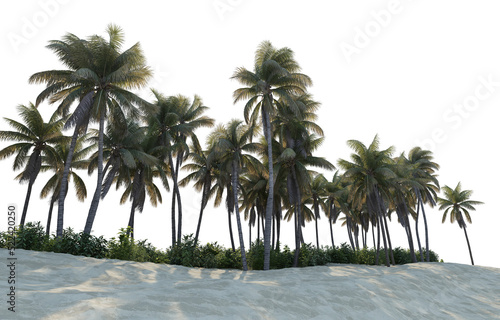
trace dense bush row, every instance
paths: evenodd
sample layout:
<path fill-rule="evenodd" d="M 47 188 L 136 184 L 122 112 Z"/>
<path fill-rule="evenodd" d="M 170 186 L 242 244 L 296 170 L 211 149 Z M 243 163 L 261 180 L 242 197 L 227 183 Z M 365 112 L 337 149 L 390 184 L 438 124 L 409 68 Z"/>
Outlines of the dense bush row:
<path fill-rule="evenodd" d="M 80 232 L 76 233 L 70 228 L 64 230 L 62 238 L 58 239 L 45 234 L 43 226 L 39 223 L 28 223 L 23 227 L 16 231 L 16 248 L 21 249 L 63 253 L 98 258 L 117 259 L 144 262 L 165 263 L 193 267 L 242 269 L 240 250 L 233 251 L 225 248 L 216 243 L 195 246 L 193 236 L 185 236 L 181 244 L 163 252 L 144 240 L 136 241 L 127 236 L 127 229 L 121 229 L 117 237 L 108 241 L 102 237 L 97 237 Z M 344 242 L 340 247 L 323 247 L 318 250 L 310 244 L 302 245 L 299 262 L 300 267 L 323 265 L 330 263 L 357 264 L 375 265 L 375 249 L 363 249 L 359 251 L 355 251 Z M 291 267 L 293 263 L 294 252 L 286 245 L 282 250 L 279 246 L 271 252 L 271 269 L 278 269 Z M 254 242 L 247 254 L 248 269 L 259 270 L 263 269 L 263 261 L 264 247 L 261 241 Z M 397 247 L 393 251 L 396 264 L 405 264 L 411 262 L 409 250 Z M 7 248 L 10 236 L 5 232 L 0 232 L 0 248 Z M 430 262 L 439 262 L 438 255 L 430 250 Z M 381 249 L 379 265 L 385 264 L 385 255 Z"/>

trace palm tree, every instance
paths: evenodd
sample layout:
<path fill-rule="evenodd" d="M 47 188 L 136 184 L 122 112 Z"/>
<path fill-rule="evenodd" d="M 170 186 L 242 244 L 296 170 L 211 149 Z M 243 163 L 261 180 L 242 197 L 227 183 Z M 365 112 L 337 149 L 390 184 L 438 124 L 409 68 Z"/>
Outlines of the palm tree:
<path fill-rule="evenodd" d="M 274 184 L 273 178 L 272 137 L 271 119 L 275 109 L 275 101 L 280 98 L 287 100 L 294 111 L 297 108 L 292 96 L 304 94 L 306 87 L 313 83 L 308 76 L 300 73 L 300 67 L 294 59 L 292 50 L 288 48 L 275 49 L 269 41 L 263 41 L 259 46 L 255 54 L 255 62 L 253 72 L 241 67 L 236 69 L 232 77 L 245 86 L 234 91 L 234 103 L 247 99 L 244 109 L 245 122 L 250 123 L 255 123 L 260 114 L 264 135 L 266 139 L 268 148 L 269 186 L 268 199 L 266 203 L 266 209 L 264 243 L 264 270 L 268 270 L 270 265 L 270 249 L 272 212 L 273 208 Z"/>
<path fill-rule="evenodd" d="M 462 190 L 460 181 L 454 190 L 447 186 L 442 187 L 444 194 L 444 198 L 437 198 L 440 210 L 445 210 L 443 215 L 442 222 L 444 223 L 449 212 L 450 214 L 450 222 L 452 223 L 456 220 L 460 228 L 464 230 L 472 265 L 474 265 L 474 262 L 470 245 L 466 229 L 467 226 L 465 220 L 470 223 L 472 223 L 469 211 L 475 211 L 475 205 L 483 204 L 483 202 L 471 200 L 472 190 Z"/>
<path fill-rule="evenodd" d="M 389 254 L 387 247 L 389 236 L 386 220 L 386 202 L 389 198 L 389 191 L 393 184 L 393 179 L 397 177 L 391 168 L 392 162 L 391 155 L 393 151 L 393 147 L 383 150 L 379 150 L 379 140 L 377 134 L 368 148 L 362 142 L 355 140 L 349 140 L 348 145 L 356 152 L 351 157 L 352 163 L 346 160 L 340 159 L 338 161 L 339 166 L 345 170 L 344 176 L 350 180 L 351 184 L 349 188 L 350 196 L 353 206 L 359 210 L 366 204 L 368 213 L 371 217 L 376 217 L 379 240 L 381 231 L 384 244 L 384 249 L 386 256 L 386 264 L 389 268 Z M 376 253 L 376 262 L 378 265 L 379 247 L 377 244 Z M 394 261 L 390 247 L 392 262 Z"/>
<path fill-rule="evenodd" d="M 255 152 L 258 147 L 255 143 L 249 142 L 251 139 L 252 130 L 249 130 L 249 126 L 243 126 L 241 121 L 237 120 L 232 120 L 225 126 L 225 130 L 221 133 L 219 141 L 215 151 L 222 155 L 222 161 L 227 169 L 231 168 L 231 181 L 234 203 L 234 209 L 236 217 L 240 244 L 240 248 L 242 255 L 243 270 L 247 271 L 247 266 L 245 250 L 241 223 L 240 218 L 238 198 L 239 180 L 240 171 L 244 167 L 255 167 L 259 161 L 247 152 Z"/>
<path fill-rule="evenodd" d="M 324 213 L 328 212 L 327 211 L 326 202 L 325 202 L 328 195 L 327 192 L 327 186 L 328 182 L 326 178 L 321 174 L 316 174 L 311 180 L 308 196 L 309 196 L 309 201 L 306 201 L 307 204 L 311 202 L 314 213 L 315 226 L 316 236 L 317 250 L 319 247 L 318 221 L 320 218 L 320 206 Z"/>
<path fill-rule="evenodd" d="M 61 134 L 61 129 L 65 119 L 58 119 L 56 113 L 52 116 L 48 123 L 44 122 L 42 117 L 37 108 L 31 102 L 28 106 L 20 105 L 17 108 L 20 116 L 25 124 L 8 118 L 3 119 L 16 131 L 0 131 L 0 140 L 16 141 L 16 143 L 5 148 L 0 151 L 0 160 L 17 153 L 13 166 L 13 170 L 17 170 L 24 166 L 22 174 L 18 176 L 20 183 L 28 182 L 28 186 L 21 218 L 20 226 L 24 225 L 33 185 L 42 167 L 42 158 L 49 160 L 57 158 L 57 151 L 49 144 L 55 144 L 60 142 L 65 139 Z M 31 155 L 28 155 L 32 149 Z"/>
<path fill-rule="evenodd" d="M 156 144 L 157 140 L 157 136 L 150 136 L 143 134 L 139 143 L 139 148 L 140 152 L 135 153 L 135 157 L 136 164 L 134 168 L 122 167 L 129 175 L 130 179 L 125 180 L 126 188 L 120 200 L 120 204 L 124 204 L 128 198 L 132 201 L 128 227 L 131 238 L 134 238 L 134 228 L 135 214 L 136 210 L 143 211 L 144 206 L 147 194 L 152 205 L 156 207 L 158 203 L 162 202 L 161 192 L 153 181 L 154 177 L 160 177 L 164 185 L 166 184 L 165 166 L 158 160 L 158 147 Z"/>
<path fill-rule="evenodd" d="M 60 143 L 54 146 L 57 156 L 55 159 L 49 159 L 47 167 L 54 170 L 54 175 L 47 181 L 40 194 L 40 198 L 44 198 L 50 196 L 49 204 L 49 209 L 46 228 L 46 235 L 50 235 L 50 229 L 52 217 L 53 206 L 58 200 L 61 187 L 61 183 L 68 152 L 69 152 L 70 140 L 65 143 Z M 73 181 L 78 201 L 83 201 L 87 196 L 87 190 L 84 181 L 73 169 L 84 169 L 88 167 L 88 162 L 85 158 L 95 145 L 91 145 L 86 147 L 83 146 L 83 141 L 85 137 L 77 138 L 77 141 L 75 145 L 73 157 L 68 178 L 68 182 Z"/>
<path fill-rule="evenodd" d="M 416 182 L 420 184 L 420 188 L 414 187 L 413 190 L 418 200 L 417 205 L 416 230 L 418 241 L 420 247 L 419 232 L 418 234 L 419 209 L 421 209 L 424 221 L 426 245 L 426 261 L 430 262 L 429 242 L 427 221 L 425 212 L 424 203 L 428 203 L 432 208 L 436 204 L 435 200 L 440 189 L 438 180 L 437 179 L 435 173 L 439 169 L 439 165 L 431 160 L 433 160 L 432 152 L 428 150 L 423 150 L 419 147 L 415 147 L 408 153 L 408 164 L 410 167 L 412 177 Z M 420 249 L 422 260 L 423 262 L 422 250 Z"/>
<path fill-rule="evenodd" d="M 213 196 L 215 189 L 211 186 L 216 177 L 215 172 L 218 159 L 216 158 L 216 154 L 214 151 L 214 145 L 209 145 L 209 150 L 202 150 L 201 146 L 196 136 L 192 136 L 193 144 L 190 149 L 191 151 L 188 156 L 192 162 L 184 165 L 182 169 L 191 171 L 192 172 L 179 182 L 179 186 L 183 187 L 188 185 L 189 183 L 194 182 L 194 188 L 198 191 L 202 191 L 202 197 L 198 222 L 194 241 L 195 245 L 197 244 L 204 210 L 211 196 Z"/>
<path fill-rule="evenodd" d="M 109 25 L 107 29 L 109 40 L 96 35 L 92 36 L 87 40 L 81 39 L 72 34 L 66 34 L 62 40 L 52 40 L 47 47 L 57 55 L 63 64 L 67 66 L 68 70 L 51 70 L 35 73 L 30 77 L 29 82 L 37 84 L 46 83 L 46 89 L 41 92 L 37 98 L 36 105 L 48 99 L 49 103 L 61 102 L 57 109 L 60 114 L 65 115 L 69 114 L 69 107 L 77 100 L 78 104 L 65 125 L 66 129 L 74 127 L 74 131 L 63 174 L 61 189 L 58 202 L 58 213 L 57 236 L 62 237 L 64 209 L 64 197 L 66 193 L 67 181 L 77 137 L 85 133 L 90 120 L 99 122 L 98 165 L 97 184 L 91 204 L 84 232 L 90 233 L 100 199 L 103 176 L 103 135 L 106 116 L 110 110 L 115 109 L 126 114 L 127 118 L 135 119 L 139 117 L 137 106 L 148 107 L 148 103 L 133 93 L 128 89 L 138 89 L 144 86 L 152 75 L 150 68 L 145 65 L 145 58 L 138 42 L 126 51 L 120 51 L 124 40 L 123 30 L 115 25 Z"/>
<path fill-rule="evenodd" d="M 209 107 L 204 106 L 202 100 L 199 96 L 195 95 L 192 102 L 189 98 L 181 95 L 177 95 L 168 98 L 178 116 L 178 125 L 187 129 L 183 130 L 178 130 L 175 139 L 179 144 L 179 147 L 177 151 L 177 155 L 175 163 L 175 167 L 170 170 L 175 170 L 175 174 L 171 175 L 174 180 L 174 194 L 172 198 L 172 206 L 175 206 L 176 199 L 178 204 L 177 235 L 177 242 L 180 243 L 182 236 L 182 206 L 180 192 L 178 186 L 179 169 L 185 157 L 189 152 L 186 142 L 187 137 L 196 138 L 194 131 L 201 127 L 212 127 L 214 124 L 214 119 L 202 115 Z"/>
<path fill-rule="evenodd" d="M 336 171 L 332 179 L 326 186 L 326 191 L 328 197 L 326 201 L 326 206 L 327 210 L 326 212 L 329 222 L 330 232 L 332 245 L 333 249 L 335 246 L 333 232 L 333 225 L 336 221 L 340 212 L 340 206 L 339 201 L 342 194 L 346 193 L 346 191 L 342 185 L 342 176 L 339 175 L 338 171 Z"/>

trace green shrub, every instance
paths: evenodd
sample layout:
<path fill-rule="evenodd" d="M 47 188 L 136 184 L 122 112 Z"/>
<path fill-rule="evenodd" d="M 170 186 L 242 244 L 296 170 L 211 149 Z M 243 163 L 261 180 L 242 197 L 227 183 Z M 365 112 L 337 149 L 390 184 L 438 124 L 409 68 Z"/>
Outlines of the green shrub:
<path fill-rule="evenodd" d="M 61 238 L 57 238 L 54 236 L 47 242 L 44 248 L 44 251 L 51 251 L 59 253 L 66 253 L 74 255 L 98 258 L 105 258 L 108 252 L 107 241 L 102 236 L 98 237 L 81 232 L 76 234 L 71 227 L 64 230 Z"/>
<path fill-rule="evenodd" d="M 168 250 L 167 255 L 168 259 L 168 263 L 176 265 L 181 265 L 189 267 L 199 267 L 202 265 L 200 248 L 196 246 L 194 242 L 193 235 L 192 234 L 184 236 L 180 243 L 173 246 Z"/>
<path fill-rule="evenodd" d="M 363 248 L 362 250 L 356 251 L 355 256 L 356 256 L 355 260 L 357 264 L 374 265 L 375 263 L 375 251 L 372 249 Z"/>
<path fill-rule="evenodd" d="M 16 248 L 28 250 L 33 250 L 42 251 L 46 247 L 49 237 L 45 235 L 45 231 L 43 227 L 40 222 L 35 223 L 29 222 L 23 226 L 19 226 L 16 233 Z"/>

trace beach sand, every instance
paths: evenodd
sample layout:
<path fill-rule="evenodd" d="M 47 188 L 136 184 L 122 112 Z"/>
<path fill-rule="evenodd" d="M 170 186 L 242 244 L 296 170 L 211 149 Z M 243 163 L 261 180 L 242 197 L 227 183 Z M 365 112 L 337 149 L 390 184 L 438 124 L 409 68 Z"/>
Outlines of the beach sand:
<path fill-rule="evenodd" d="M 448 263 L 419 263 L 393 267 L 350 265 L 334 265 L 266 271 L 248 271 L 190 268 L 178 266 L 90 258 L 61 254 L 20 250 L 16 250 L 16 307 L 15 318 L 7 309 L 6 297 L 7 267 L 1 268 L 3 302 L 0 311 L 0 319 L 257 319 L 500 319 L 500 269 Z M 0 256 L 7 262 L 8 251 L 0 248 Z"/>

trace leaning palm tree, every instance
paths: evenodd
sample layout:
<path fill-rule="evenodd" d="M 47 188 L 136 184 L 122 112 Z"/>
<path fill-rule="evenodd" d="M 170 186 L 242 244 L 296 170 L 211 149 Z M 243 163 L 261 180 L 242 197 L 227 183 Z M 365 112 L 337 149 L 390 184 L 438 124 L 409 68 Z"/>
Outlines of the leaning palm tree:
<path fill-rule="evenodd" d="M 273 208 L 274 184 L 273 178 L 272 137 L 271 119 L 274 112 L 276 100 L 280 98 L 287 100 L 294 110 L 298 109 L 292 98 L 293 96 L 305 94 L 307 87 L 313 83 L 308 76 L 300 73 L 300 67 L 294 58 L 293 50 L 285 47 L 280 49 L 274 48 L 269 41 L 263 41 L 259 46 L 255 54 L 254 72 L 242 67 L 236 69 L 232 77 L 245 86 L 234 91 L 234 103 L 247 100 L 244 109 L 245 122 L 250 123 L 255 123 L 260 114 L 264 135 L 267 141 L 268 150 L 269 182 L 269 188 L 265 220 L 264 251 L 264 270 L 268 270 L 270 265 L 270 249 L 272 212 Z"/>
<path fill-rule="evenodd" d="M 328 195 L 327 190 L 328 181 L 322 174 L 318 174 L 311 178 L 311 182 L 308 195 L 309 197 L 309 201 L 305 200 L 307 204 L 311 204 L 313 209 L 315 225 L 316 237 L 316 241 L 317 249 L 320 249 L 319 244 L 318 221 L 320 218 L 320 207 L 325 213 L 327 212 L 326 201 Z"/>
<path fill-rule="evenodd" d="M 3 118 L 15 131 L 0 131 L 0 140 L 14 141 L 17 143 L 8 146 L 0 151 L 0 160 L 17 153 L 13 166 L 13 170 L 17 170 L 24 167 L 22 174 L 18 176 L 20 183 L 28 182 L 28 187 L 26 195 L 22 214 L 20 222 L 20 226 L 24 225 L 33 185 L 42 167 L 42 158 L 44 157 L 50 160 L 57 158 L 57 151 L 50 145 L 61 142 L 66 138 L 61 135 L 61 129 L 65 119 L 58 119 L 57 114 L 53 115 L 47 124 L 44 122 L 42 117 L 38 110 L 31 102 L 28 106 L 20 105 L 17 108 L 20 116 L 25 124 L 8 118 Z"/>
<path fill-rule="evenodd" d="M 69 138 L 67 142 L 57 144 L 54 148 L 57 154 L 56 158 L 48 160 L 46 165 L 49 169 L 54 171 L 54 173 L 41 190 L 40 197 L 42 199 L 50 195 L 50 202 L 46 228 L 46 235 L 50 235 L 50 229 L 52 218 L 53 206 L 58 200 L 61 187 L 61 183 L 68 152 L 69 152 L 70 142 Z M 79 137 L 75 145 L 74 153 L 68 177 L 68 182 L 73 182 L 76 192 L 76 196 L 79 201 L 83 201 L 87 196 L 87 190 L 83 179 L 76 173 L 74 169 L 84 169 L 88 167 L 88 161 L 86 158 L 89 153 L 94 147 L 94 145 L 84 147 L 83 142 L 86 137 Z"/>
<path fill-rule="evenodd" d="M 66 193 L 67 181 L 77 137 L 85 132 L 90 121 L 95 121 L 99 123 L 97 186 L 91 204 L 84 232 L 90 233 L 100 199 L 103 176 L 103 134 L 107 114 L 113 109 L 123 113 L 123 117 L 138 119 L 139 113 L 138 106 L 143 107 L 151 106 L 147 102 L 129 90 L 142 88 L 152 75 L 150 68 L 146 66 L 144 56 L 138 42 L 126 51 L 120 51 L 124 41 L 124 37 L 122 29 L 114 25 L 109 25 L 106 31 L 110 39 L 106 40 L 98 35 L 90 36 L 87 41 L 72 34 L 66 34 L 62 40 L 52 40 L 47 47 L 57 55 L 63 64 L 67 66 L 68 70 L 51 70 L 35 73 L 30 77 L 29 82 L 37 84 L 44 83 L 48 86 L 37 97 L 36 106 L 47 99 L 51 104 L 59 102 L 58 112 L 63 115 L 69 115 L 71 106 L 74 102 L 78 103 L 65 125 L 66 129 L 75 127 L 62 179 L 61 190 L 58 201 L 58 212 L 57 237 L 62 236 L 64 213 L 64 197 Z"/>
<path fill-rule="evenodd" d="M 444 223 L 449 212 L 450 214 L 450 223 L 457 221 L 460 228 L 464 230 L 472 265 L 474 265 L 474 262 L 470 245 L 466 229 L 467 226 L 465 220 L 470 223 L 472 223 L 469 211 L 475 211 L 475 205 L 483 204 L 483 202 L 471 200 L 472 190 L 462 190 L 460 181 L 454 190 L 445 185 L 442 189 L 444 193 L 444 198 L 437 198 L 440 210 L 445 210 L 443 215 L 442 222 Z"/>

